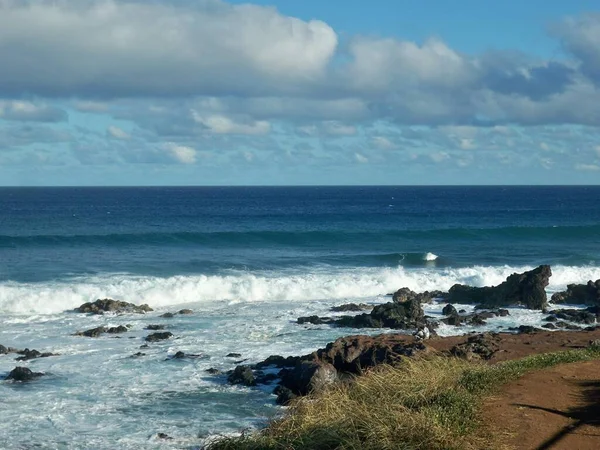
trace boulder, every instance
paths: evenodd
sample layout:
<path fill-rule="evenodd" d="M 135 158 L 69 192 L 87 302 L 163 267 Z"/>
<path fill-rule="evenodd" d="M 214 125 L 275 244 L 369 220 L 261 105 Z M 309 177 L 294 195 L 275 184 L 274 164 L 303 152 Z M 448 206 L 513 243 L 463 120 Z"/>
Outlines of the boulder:
<path fill-rule="evenodd" d="M 442 314 L 448 316 L 458 315 L 458 311 L 456 309 L 452 304 L 447 304 L 442 310 Z"/>
<path fill-rule="evenodd" d="M 594 305 L 600 305 L 600 279 L 594 282 L 590 280 L 587 284 L 569 284 L 566 291 L 553 294 L 551 298 L 551 301 L 556 304 L 562 303 Z"/>
<path fill-rule="evenodd" d="M 193 310 L 189 309 L 182 309 L 178 311 L 177 314 L 182 315 L 189 315 L 193 314 Z"/>
<path fill-rule="evenodd" d="M 172 318 L 176 315 L 175 314 L 170 312 L 167 312 L 163 314 L 158 317 L 165 318 Z"/>
<path fill-rule="evenodd" d="M 146 326 L 145 329 L 154 331 L 163 330 L 166 328 L 165 325 L 149 324 L 151 325 Z"/>
<path fill-rule="evenodd" d="M 333 365 L 328 363 L 322 363 L 311 361 L 301 361 L 293 369 L 284 369 L 280 372 L 281 380 L 280 385 L 288 389 L 296 395 L 305 395 L 311 392 L 320 390 L 336 381 L 337 377 L 337 371 Z"/>
<path fill-rule="evenodd" d="M 153 333 L 149 335 L 145 338 L 145 341 L 150 342 L 155 342 L 163 340 L 166 340 L 174 336 L 171 332 L 156 332 L 158 333 Z"/>
<path fill-rule="evenodd" d="M 245 365 L 240 365 L 235 368 L 232 373 L 228 376 L 228 380 L 230 384 L 242 384 L 246 386 L 256 386 L 256 380 L 254 374 L 252 370 L 249 366 Z"/>
<path fill-rule="evenodd" d="M 475 360 L 479 359 L 488 360 L 500 349 L 499 342 L 500 339 L 497 334 L 487 333 L 471 336 L 467 338 L 466 342 L 456 345 L 450 349 L 450 353 L 454 356 L 468 360 Z"/>
<path fill-rule="evenodd" d="M 404 287 L 392 294 L 393 302 L 400 303 L 404 303 L 410 301 L 416 300 L 420 303 L 427 303 L 431 302 L 435 298 L 439 298 L 446 295 L 440 291 L 431 291 L 433 292 L 426 291 L 422 293 L 417 293 L 406 287 Z"/>
<path fill-rule="evenodd" d="M 518 274 L 512 274 L 500 285 L 493 287 L 475 287 L 457 284 L 450 288 L 447 299 L 451 303 L 458 303 L 475 304 L 485 308 L 494 308 L 512 305 L 523 305 L 530 309 L 545 309 L 547 304 L 547 296 L 545 290 L 552 272 L 549 265 L 542 265 L 533 270 Z"/>
<path fill-rule="evenodd" d="M 75 312 L 97 314 L 103 314 L 107 312 L 119 314 L 128 313 L 144 313 L 154 311 L 146 304 L 140 306 L 127 302 L 111 299 L 99 299 L 94 302 L 83 303 L 81 306 L 75 309 Z"/>
<path fill-rule="evenodd" d="M 35 372 L 31 371 L 29 368 L 23 367 L 16 367 L 9 373 L 5 380 L 9 380 L 23 382 L 27 382 L 44 375 L 43 373 Z"/>

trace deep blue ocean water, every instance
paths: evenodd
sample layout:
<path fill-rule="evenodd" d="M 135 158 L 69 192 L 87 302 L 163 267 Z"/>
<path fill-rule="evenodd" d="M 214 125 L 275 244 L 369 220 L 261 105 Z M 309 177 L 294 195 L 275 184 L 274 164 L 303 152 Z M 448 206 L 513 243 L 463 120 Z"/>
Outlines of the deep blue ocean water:
<path fill-rule="evenodd" d="M 447 289 L 457 282 L 480 286 L 500 284 L 508 275 L 545 263 L 553 266 L 548 295 L 571 283 L 600 279 L 600 191 L 598 187 L 229 187 L 68 188 L 0 188 L 0 344 L 22 349 L 27 347 L 60 355 L 17 363 L 14 354 L 0 356 L 0 379 L 19 363 L 47 375 L 27 386 L 0 381 L 0 448 L 81 449 L 199 448 L 207 436 L 261 426 L 267 418 L 282 412 L 275 405 L 271 387 L 251 388 L 228 385 L 224 376 L 211 376 L 206 369 L 232 370 L 237 363 L 231 352 L 243 354 L 240 359 L 252 364 L 273 354 L 289 355 L 307 354 L 341 336 L 359 333 L 379 333 L 391 330 L 360 330 L 296 324 L 297 316 L 331 315 L 330 306 L 351 301 L 376 304 L 390 300 L 385 294 L 405 286 L 415 290 Z M 82 303 L 108 297 L 151 306 L 156 310 L 145 315 L 89 316 L 71 311 Z M 500 331 L 519 324 L 541 325 L 543 313 L 510 307 L 510 316 L 491 319 L 480 330 Z M 129 331 L 120 336 L 105 335 L 95 339 L 76 336 L 76 332 L 99 326 L 129 325 Z M 163 324 L 175 337 L 142 348 L 149 324 Z M 445 335 L 469 332 L 476 328 L 440 326 L 438 333 Z M 166 320 L 160 315 L 186 307 L 195 313 Z M 440 317 L 443 304 L 424 305 L 427 315 Z M 170 359 L 178 351 L 199 356 L 187 359 Z M 160 431 L 175 438 L 167 441 L 155 438 Z"/>
<path fill-rule="evenodd" d="M 150 187 L 146 188 L 0 188 L 0 281 L 45 281 L 67 277 L 115 272 L 159 276 L 183 274 L 216 274 L 227 269 L 268 270 L 321 266 L 350 267 L 418 266 L 426 263 L 422 256 L 429 252 L 439 255 L 436 266 L 567 264 L 572 265 L 594 265 L 600 262 L 600 187 Z"/>

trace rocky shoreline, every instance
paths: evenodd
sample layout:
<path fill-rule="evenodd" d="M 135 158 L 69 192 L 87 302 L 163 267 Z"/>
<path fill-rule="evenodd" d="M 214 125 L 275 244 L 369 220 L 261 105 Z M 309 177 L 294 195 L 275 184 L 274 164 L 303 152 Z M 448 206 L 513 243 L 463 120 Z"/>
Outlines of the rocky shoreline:
<path fill-rule="evenodd" d="M 549 266 L 540 266 L 530 271 L 511 275 L 499 286 L 477 287 L 456 284 L 447 291 L 415 292 L 405 287 L 390 294 L 391 302 L 375 305 L 350 303 L 331 307 L 332 317 L 310 316 L 296 318 L 298 326 L 316 325 L 330 327 L 351 328 L 353 333 L 335 340 L 322 348 L 301 356 L 271 356 L 262 361 L 238 361 L 234 369 L 225 372 L 212 367 L 205 372 L 216 381 L 247 386 L 266 386 L 272 388 L 279 404 L 287 404 L 293 399 L 321 389 L 333 383 L 346 381 L 379 364 L 394 364 L 403 359 L 421 355 L 436 354 L 492 362 L 518 358 L 529 354 L 584 347 L 600 338 L 600 330 L 597 326 L 600 315 L 600 281 L 569 285 L 565 291 L 554 294 L 549 303 L 546 291 L 552 273 Z M 510 315 L 507 308 L 516 305 L 542 312 L 545 316 L 542 329 L 523 325 L 502 333 L 475 333 L 441 338 L 436 331 L 441 325 L 473 329 L 485 325 L 490 318 Z M 147 305 L 137 305 L 113 299 L 100 299 L 80 306 L 74 312 L 90 315 L 143 315 L 154 311 Z M 142 338 L 141 350 L 156 342 L 177 339 L 166 324 L 149 322 L 142 327 L 149 332 Z M 113 327 L 102 326 L 76 332 L 81 339 L 118 338 L 130 332 L 130 324 Z M 17 361 L 58 356 L 51 352 L 32 349 L 16 349 L 0 345 L 0 355 L 15 354 Z M 8 382 L 33 382 L 46 374 L 17 366 L 4 378 Z M 445 304 L 441 317 L 431 317 L 425 314 L 423 305 L 428 303 Z M 166 319 L 194 313 L 188 308 L 151 317 Z M 179 351 L 166 359 L 199 358 L 204 355 Z M 374 336 L 360 334 L 361 329 L 372 331 L 379 329 L 387 333 Z M 226 356 L 234 361 L 245 357 L 241 353 L 231 353 Z M 454 305 L 473 305 L 473 312 L 458 309 Z M 141 351 L 129 356 L 142 359 L 146 354 Z M 582 308 L 566 307 L 570 304 L 586 305 Z M 403 330 L 395 334 L 389 330 Z"/>

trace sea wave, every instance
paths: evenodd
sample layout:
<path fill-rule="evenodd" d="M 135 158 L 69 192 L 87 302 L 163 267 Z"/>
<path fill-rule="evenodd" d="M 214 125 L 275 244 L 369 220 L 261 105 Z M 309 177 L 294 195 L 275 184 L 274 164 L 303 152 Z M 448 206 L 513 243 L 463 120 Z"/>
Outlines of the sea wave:
<path fill-rule="evenodd" d="M 212 232 L 156 232 L 64 235 L 60 234 L 28 235 L 0 235 L 0 248 L 47 246 L 79 246 L 94 245 L 117 246 L 140 245 L 188 245 L 193 244 L 214 247 L 224 247 L 279 245 L 306 247 L 328 244 L 340 244 L 361 241 L 377 241 L 381 242 L 427 240 L 443 242 L 468 239 L 472 241 L 502 239 L 520 240 L 575 239 L 597 238 L 600 233 L 600 225 L 581 226 L 510 227 L 484 228 L 453 228 L 418 230 L 379 230 L 372 232 L 365 230 L 279 231 L 234 231 Z"/>
<path fill-rule="evenodd" d="M 0 312 L 15 314 L 51 314 L 75 308 L 82 303 L 105 297 L 117 298 L 138 304 L 147 303 L 154 307 L 165 307 L 179 304 L 199 302 L 262 302 L 361 299 L 373 299 L 402 287 L 408 287 L 417 291 L 440 289 L 447 290 L 456 282 L 478 286 L 499 284 L 510 274 L 531 269 L 532 267 L 499 266 L 476 266 L 464 268 L 357 268 L 349 269 L 321 268 L 303 272 L 293 271 L 248 272 L 234 271 L 218 275 L 200 275 L 161 277 L 137 276 L 126 274 L 108 274 L 100 276 L 75 278 L 50 282 L 36 283 L 5 282 L 0 284 Z M 600 267 L 555 266 L 548 291 L 553 292 L 564 288 L 569 283 L 600 279 Z"/>

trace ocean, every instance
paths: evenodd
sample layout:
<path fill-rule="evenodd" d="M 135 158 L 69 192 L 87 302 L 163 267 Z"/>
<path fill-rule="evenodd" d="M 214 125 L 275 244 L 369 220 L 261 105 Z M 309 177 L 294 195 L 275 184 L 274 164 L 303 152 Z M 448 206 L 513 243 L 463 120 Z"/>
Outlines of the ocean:
<path fill-rule="evenodd" d="M 328 315 L 330 306 L 352 301 L 377 304 L 388 300 L 387 294 L 405 286 L 417 291 L 448 288 L 457 282 L 479 286 L 499 284 L 510 274 L 548 263 L 553 267 L 548 294 L 564 289 L 568 283 L 600 279 L 600 186 L 548 187 L 258 187 L 0 188 L 0 345 L 54 352 L 60 355 L 17 363 L 12 355 L 0 355 L 0 378 L 19 364 L 47 374 L 31 384 L 0 382 L 0 448 L 82 449 L 198 448 L 207 436 L 231 433 L 263 425 L 268 418 L 281 412 L 268 387 L 250 388 L 228 385 L 226 377 L 207 374 L 206 369 L 230 370 L 242 359 L 251 364 L 272 354 L 293 355 L 308 353 L 341 336 L 368 331 L 295 324 L 296 317 L 315 314 Z M 88 316 L 72 312 L 80 303 L 108 297 L 151 306 L 156 310 L 146 315 Z M 501 330 L 517 324 L 540 324 L 542 313 L 512 307 L 510 316 L 491 319 L 483 329 Z M 148 324 L 165 324 L 175 337 L 140 350 Z M 114 326 L 128 324 L 131 330 L 122 335 L 85 338 L 73 333 L 102 325 Z M 184 308 L 194 309 L 194 314 L 165 319 L 157 316 Z M 439 334 L 463 333 L 472 329 L 441 326 Z M 439 315 L 443 305 L 427 305 L 426 314 Z M 170 359 L 178 350 L 198 357 Z M 159 440 L 156 433 L 167 433 L 173 440 Z M 390 330 L 369 330 L 372 335 Z"/>

